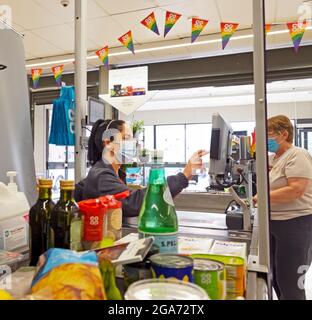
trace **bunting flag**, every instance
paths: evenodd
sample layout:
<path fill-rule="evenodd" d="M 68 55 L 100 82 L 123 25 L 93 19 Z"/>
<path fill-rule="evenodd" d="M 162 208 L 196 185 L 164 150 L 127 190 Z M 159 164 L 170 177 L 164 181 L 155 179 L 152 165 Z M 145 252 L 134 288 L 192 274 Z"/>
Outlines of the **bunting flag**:
<path fill-rule="evenodd" d="M 133 32 L 129 31 L 128 32 L 119 38 L 118 40 L 127 48 L 134 54 L 135 54 L 134 50 L 134 46 L 133 42 L 132 33 Z"/>
<path fill-rule="evenodd" d="M 305 21 L 302 22 L 288 23 L 287 24 L 294 46 L 294 47 L 296 54 L 299 50 L 300 44 L 304 34 L 307 26 L 307 22 Z"/>
<path fill-rule="evenodd" d="M 273 24 L 265 24 L 265 35 L 266 35 L 271 31 L 272 25 Z"/>
<path fill-rule="evenodd" d="M 223 50 L 225 49 L 229 41 L 238 28 L 239 24 L 235 23 L 221 22 L 221 28 L 222 42 L 222 46 Z"/>
<path fill-rule="evenodd" d="M 210 21 L 196 18 L 193 18 L 192 21 L 192 43 L 196 41 L 199 36 L 208 23 Z"/>
<path fill-rule="evenodd" d="M 141 24 L 148 28 L 148 29 L 152 31 L 158 35 L 160 35 L 156 20 L 154 12 L 151 13 L 151 14 L 141 21 Z"/>
<path fill-rule="evenodd" d="M 108 46 L 105 47 L 97 51 L 96 54 L 102 62 L 107 68 L 109 67 L 108 50 Z"/>
<path fill-rule="evenodd" d="M 36 69 L 32 69 L 31 71 L 32 75 L 33 87 L 35 90 L 38 86 L 39 81 L 41 77 L 42 73 L 43 70 L 40 68 Z"/>
<path fill-rule="evenodd" d="M 57 85 L 60 86 L 62 85 L 62 75 L 64 67 L 64 65 L 60 65 L 58 66 L 52 67 L 52 71 L 54 75 Z"/>
<path fill-rule="evenodd" d="M 177 22 L 180 19 L 181 15 L 181 14 L 176 13 L 168 11 L 166 13 L 165 29 L 164 36 L 165 38 L 166 36 L 173 27 Z"/>

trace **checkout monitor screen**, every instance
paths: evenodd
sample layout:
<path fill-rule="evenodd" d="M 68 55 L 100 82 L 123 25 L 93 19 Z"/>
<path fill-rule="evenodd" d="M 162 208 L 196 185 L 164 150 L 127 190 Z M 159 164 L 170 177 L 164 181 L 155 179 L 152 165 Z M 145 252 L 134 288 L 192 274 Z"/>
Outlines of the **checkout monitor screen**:
<path fill-rule="evenodd" d="M 105 104 L 103 101 L 96 99 L 92 97 L 89 97 L 88 104 L 88 114 L 89 118 L 88 123 L 89 125 L 93 125 L 97 120 L 101 119 L 105 119 Z"/>

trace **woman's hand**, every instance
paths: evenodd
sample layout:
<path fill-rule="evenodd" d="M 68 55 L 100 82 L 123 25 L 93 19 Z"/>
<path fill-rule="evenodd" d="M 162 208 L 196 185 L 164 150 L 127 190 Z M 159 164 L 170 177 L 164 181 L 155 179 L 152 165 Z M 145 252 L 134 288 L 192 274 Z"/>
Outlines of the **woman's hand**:
<path fill-rule="evenodd" d="M 202 157 L 208 154 L 209 153 L 205 150 L 200 150 L 196 152 L 195 152 L 190 159 L 184 170 L 184 174 L 188 180 L 191 180 L 192 176 L 196 175 L 196 171 L 197 169 L 201 169 L 203 166 Z"/>
<path fill-rule="evenodd" d="M 258 195 L 255 195 L 253 198 L 253 202 L 254 206 L 257 206 L 258 202 Z"/>

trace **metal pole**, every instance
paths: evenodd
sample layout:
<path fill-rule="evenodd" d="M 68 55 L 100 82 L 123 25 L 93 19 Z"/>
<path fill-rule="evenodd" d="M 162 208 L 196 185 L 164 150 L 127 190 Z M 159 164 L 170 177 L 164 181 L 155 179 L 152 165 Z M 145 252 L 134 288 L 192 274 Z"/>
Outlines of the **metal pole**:
<path fill-rule="evenodd" d="M 256 152 L 256 156 L 258 200 L 259 241 L 259 265 L 264 267 L 264 270 L 267 270 L 268 276 L 269 291 L 271 291 L 270 270 L 270 246 L 269 223 L 270 215 L 269 190 L 268 164 L 267 137 L 267 110 L 266 77 L 266 59 L 265 24 L 265 4 L 264 0 L 253 0 L 253 14 L 254 48 L 254 73 L 255 93 L 256 135 L 257 141 Z"/>
<path fill-rule="evenodd" d="M 75 0 L 75 83 L 76 103 L 75 126 L 75 178 L 76 183 L 86 176 L 86 151 L 81 147 L 82 127 L 82 122 L 85 116 L 86 112 L 87 90 L 87 62 L 86 31 L 87 27 L 86 23 L 87 19 L 87 0 Z"/>

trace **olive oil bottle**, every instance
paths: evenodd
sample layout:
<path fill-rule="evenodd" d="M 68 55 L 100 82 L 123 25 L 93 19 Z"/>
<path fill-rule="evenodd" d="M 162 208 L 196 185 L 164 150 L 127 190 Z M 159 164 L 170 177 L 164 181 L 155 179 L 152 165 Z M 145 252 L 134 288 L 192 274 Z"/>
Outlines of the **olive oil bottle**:
<path fill-rule="evenodd" d="M 53 247 L 53 239 L 51 239 L 50 234 L 51 213 L 55 205 L 52 199 L 52 180 L 48 179 L 40 179 L 38 187 L 39 187 L 39 196 L 38 200 L 34 206 L 30 209 L 29 218 L 30 250 L 30 266 L 36 266 L 39 258 L 42 254 L 52 247 Z"/>
<path fill-rule="evenodd" d="M 56 205 L 52 213 L 51 224 L 51 233 L 54 240 L 54 247 L 57 248 L 68 249 L 76 251 L 82 251 L 82 216 L 78 206 L 74 199 L 75 184 L 74 181 L 60 181 L 61 193 L 60 200 Z"/>

